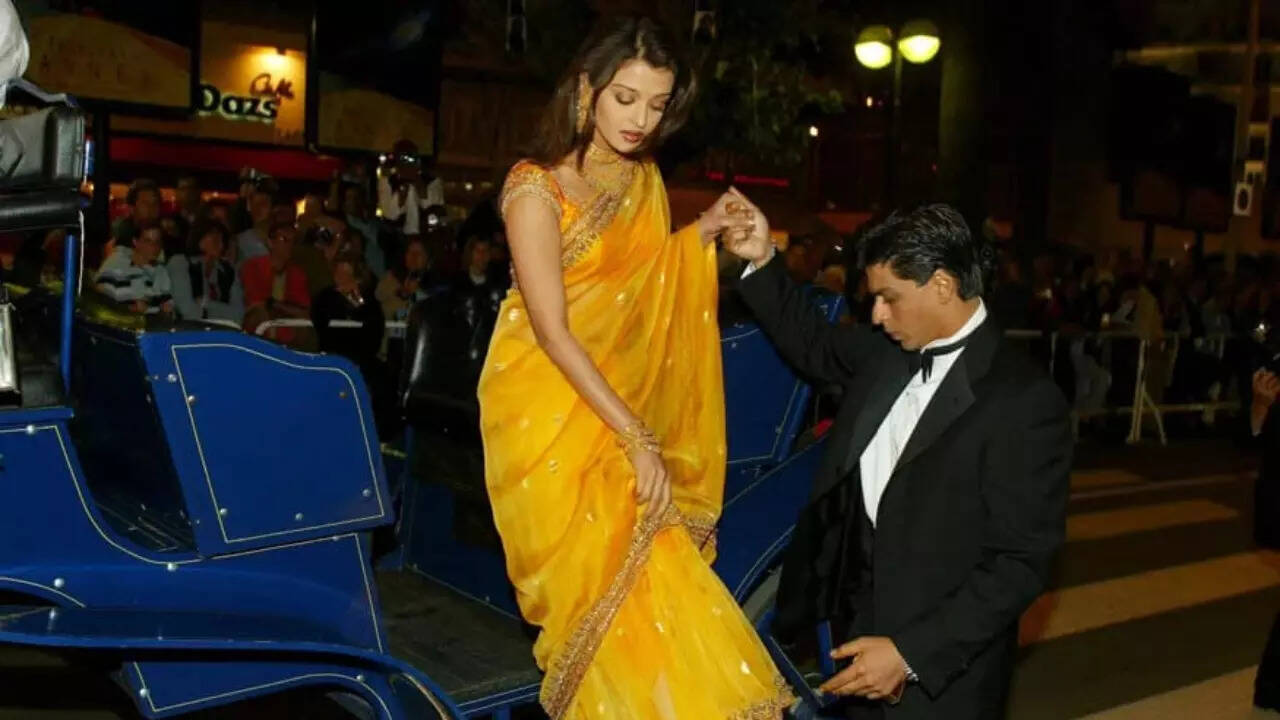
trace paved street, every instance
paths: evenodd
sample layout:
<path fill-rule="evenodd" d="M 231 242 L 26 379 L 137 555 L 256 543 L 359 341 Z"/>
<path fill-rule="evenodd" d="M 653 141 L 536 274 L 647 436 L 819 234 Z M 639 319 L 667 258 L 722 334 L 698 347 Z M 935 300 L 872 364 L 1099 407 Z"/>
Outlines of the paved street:
<path fill-rule="evenodd" d="M 1254 671 L 1269 624 L 1280 607 L 1280 555 L 1251 548 L 1253 460 L 1226 441 L 1179 441 L 1169 448 L 1083 445 L 1078 454 L 1068 528 L 1069 542 L 1056 571 L 1054 587 L 1023 620 L 1024 654 L 1015 677 L 1011 715 L 1012 720 L 1053 720 L 1084 717 L 1096 720 L 1194 719 L 1237 720 L 1280 720 L 1280 716 L 1252 711 L 1250 702 Z M 62 663 L 38 654 L 11 651 L 0 657 L 0 720 L 135 720 L 125 697 L 99 672 L 69 669 Z M 341 713 L 320 708 L 301 695 L 202 716 L 207 718 L 337 718 Z"/>
<path fill-rule="evenodd" d="M 1251 710 L 1253 676 L 1266 634 L 1280 605 L 1280 554 L 1256 551 L 1252 546 L 1254 462 L 1227 442 L 1182 441 L 1166 450 L 1149 446 L 1128 454 L 1119 448 L 1082 448 L 1077 459 L 1068 523 L 1068 544 L 1060 559 L 1052 590 L 1025 616 L 1022 628 L 1024 653 L 1015 677 L 1011 716 L 1012 720 L 1191 718 L 1236 719 L 1274 717 Z"/>

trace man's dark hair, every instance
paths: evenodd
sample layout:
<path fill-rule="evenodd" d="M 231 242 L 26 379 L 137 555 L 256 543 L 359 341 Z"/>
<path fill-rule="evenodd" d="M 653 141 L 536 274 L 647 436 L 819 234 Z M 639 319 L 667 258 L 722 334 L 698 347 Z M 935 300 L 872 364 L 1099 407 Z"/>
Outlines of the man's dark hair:
<path fill-rule="evenodd" d="M 138 178 L 130 186 L 126 195 L 126 201 L 129 206 L 136 206 L 139 193 L 146 192 L 154 192 L 159 200 L 160 192 L 158 185 L 154 180 L 147 178 Z"/>
<path fill-rule="evenodd" d="M 984 294 L 985 280 L 993 264 L 994 253 L 985 241 L 972 235 L 964 219 L 956 210 L 945 204 L 934 204 L 921 207 L 907 213 L 895 213 L 863 235 L 858 250 L 858 263 L 861 268 L 886 263 L 898 277 L 923 285 L 939 270 L 943 270 L 957 278 L 959 295 L 967 300 Z"/>

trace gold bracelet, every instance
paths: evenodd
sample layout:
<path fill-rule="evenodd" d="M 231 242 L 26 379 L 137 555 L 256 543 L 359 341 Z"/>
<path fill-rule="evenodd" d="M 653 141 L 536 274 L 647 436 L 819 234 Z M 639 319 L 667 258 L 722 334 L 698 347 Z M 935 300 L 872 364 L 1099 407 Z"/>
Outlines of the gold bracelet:
<path fill-rule="evenodd" d="M 623 449 L 629 454 L 636 451 L 643 450 L 659 453 L 661 449 L 655 434 L 641 422 L 635 422 L 628 426 L 618 433 L 617 443 L 619 447 Z"/>

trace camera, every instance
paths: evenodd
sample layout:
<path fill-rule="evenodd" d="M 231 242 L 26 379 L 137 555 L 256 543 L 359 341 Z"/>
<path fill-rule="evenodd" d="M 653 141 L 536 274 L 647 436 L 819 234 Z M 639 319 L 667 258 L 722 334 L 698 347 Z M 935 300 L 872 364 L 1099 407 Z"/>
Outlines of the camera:
<path fill-rule="evenodd" d="M 1258 365 L 1273 373 L 1280 374 L 1280 335 L 1273 326 L 1264 320 L 1258 323 L 1250 333 L 1250 337 L 1253 341 L 1256 360 Z"/>

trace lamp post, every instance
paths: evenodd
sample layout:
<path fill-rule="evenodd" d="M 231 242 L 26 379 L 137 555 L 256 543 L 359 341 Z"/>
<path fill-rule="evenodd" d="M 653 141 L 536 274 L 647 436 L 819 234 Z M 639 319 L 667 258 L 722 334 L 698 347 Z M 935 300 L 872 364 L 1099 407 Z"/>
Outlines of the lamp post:
<path fill-rule="evenodd" d="M 914 64 L 925 64 L 935 57 L 940 47 L 940 38 L 936 27 L 930 20 L 918 19 L 906 23 L 899 32 L 895 53 L 893 32 L 889 27 L 882 25 L 869 26 L 859 33 L 854 46 L 855 56 L 862 65 L 873 70 L 885 68 L 892 62 L 895 67 L 886 129 L 885 206 L 891 209 L 896 200 L 896 166 L 898 151 L 898 127 L 901 104 L 902 63 L 904 59 Z"/>

